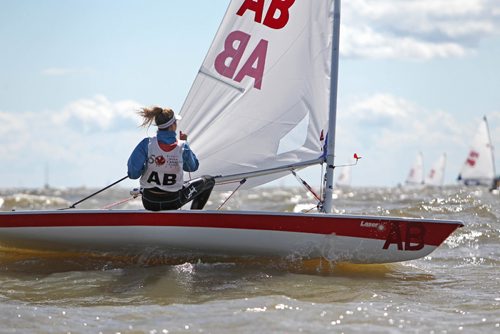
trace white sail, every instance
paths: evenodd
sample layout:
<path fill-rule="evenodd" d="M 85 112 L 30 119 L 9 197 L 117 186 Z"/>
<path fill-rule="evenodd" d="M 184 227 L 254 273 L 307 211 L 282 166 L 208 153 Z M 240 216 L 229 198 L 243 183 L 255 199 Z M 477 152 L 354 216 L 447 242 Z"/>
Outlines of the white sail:
<path fill-rule="evenodd" d="M 206 174 L 222 175 L 251 172 L 321 158 L 327 131 L 330 100 L 330 78 L 332 47 L 333 13 L 333 1 L 266 1 L 232 0 L 220 27 L 181 110 L 182 119 L 178 128 L 189 134 L 190 145 L 201 162 L 199 171 L 191 176 Z M 266 180 L 255 181 L 253 185 L 269 181 L 269 175 Z"/>
<path fill-rule="evenodd" d="M 424 173 L 423 160 L 423 156 L 422 152 L 419 152 L 410 170 L 405 182 L 408 185 L 422 185 L 424 182 Z"/>
<path fill-rule="evenodd" d="M 486 117 L 484 117 L 475 136 L 466 159 L 459 175 L 458 180 L 467 185 L 480 185 L 491 186 L 496 175 L 495 168 L 493 151 L 494 149 L 491 142 L 488 125 Z"/>
<path fill-rule="evenodd" d="M 425 183 L 426 185 L 439 187 L 443 185 L 444 183 L 445 170 L 446 166 L 446 162 L 447 158 L 446 153 L 443 153 L 439 158 L 432 166 L 427 175 L 426 174 Z"/>

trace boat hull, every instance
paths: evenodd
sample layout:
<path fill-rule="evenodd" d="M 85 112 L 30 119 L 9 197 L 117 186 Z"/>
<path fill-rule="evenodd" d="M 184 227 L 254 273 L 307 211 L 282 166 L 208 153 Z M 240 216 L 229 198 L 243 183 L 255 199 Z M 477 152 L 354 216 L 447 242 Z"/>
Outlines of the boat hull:
<path fill-rule="evenodd" d="M 10 247 L 65 251 L 102 251 L 120 253 L 139 253 L 145 249 L 156 248 L 163 250 L 174 256 L 206 257 L 263 256 L 306 259 L 322 257 L 335 262 L 368 263 L 385 263 L 405 261 L 423 257 L 432 252 L 457 228 L 463 226 L 462 222 L 388 217 L 259 212 L 203 211 L 173 211 L 159 212 L 135 211 L 74 210 L 68 211 L 18 212 L 0 213 L 0 244 Z"/>

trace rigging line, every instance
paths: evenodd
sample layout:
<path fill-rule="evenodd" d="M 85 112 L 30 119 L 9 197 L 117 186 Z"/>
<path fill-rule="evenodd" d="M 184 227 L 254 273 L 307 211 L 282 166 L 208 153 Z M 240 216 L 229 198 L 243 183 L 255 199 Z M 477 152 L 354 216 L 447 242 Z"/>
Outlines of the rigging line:
<path fill-rule="evenodd" d="M 318 208 L 317 204 L 316 206 L 313 207 L 307 210 L 303 211 L 304 213 L 308 213 L 312 211 L 313 210 Z"/>
<path fill-rule="evenodd" d="M 125 199 L 109 204 L 103 207 L 101 208 L 105 210 L 119 205 L 127 202 L 137 198 L 140 194 L 139 195 L 135 195 Z"/>
<path fill-rule="evenodd" d="M 68 207 L 59 209 L 60 210 L 64 210 L 68 209 L 75 208 L 76 205 L 81 203 L 86 200 L 100 193 L 105 190 L 106 190 L 115 185 L 128 178 L 128 175 L 124 177 L 107 186 L 88 196 L 74 203 Z"/>
<path fill-rule="evenodd" d="M 240 181 L 238 186 L 237 187 L 226 199 L 217 209 L 218 210 L 220 210 L 225 203 L 232 197 L 237 190 L 239 190 L 240 187 L 245 183 L 247 179 L 245 178 Z"/>
<path fill-rule="evenodd" d="M 310 192 L 311 192 L 316 199 L 321 202 L 321 200 L 320 196 L 316 194 L 316 193 L 308 183 L 298 176 L 294 170 L 292 168 L 291 172 L 299 182 L 300 183 Z"/>

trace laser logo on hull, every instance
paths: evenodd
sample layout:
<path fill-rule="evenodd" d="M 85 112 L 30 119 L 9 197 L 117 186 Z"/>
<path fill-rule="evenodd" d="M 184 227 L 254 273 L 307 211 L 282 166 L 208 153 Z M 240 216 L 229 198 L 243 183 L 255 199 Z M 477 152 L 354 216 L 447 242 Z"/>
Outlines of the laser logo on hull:
<path fill-rule="evenodd" d="M 360 226 L 361 227 L 371 228 L 375 228 L 379 230 L 379 231 L 383 231 L 385 228 L 383 224 L 374 222 L 361 221 Z"/>

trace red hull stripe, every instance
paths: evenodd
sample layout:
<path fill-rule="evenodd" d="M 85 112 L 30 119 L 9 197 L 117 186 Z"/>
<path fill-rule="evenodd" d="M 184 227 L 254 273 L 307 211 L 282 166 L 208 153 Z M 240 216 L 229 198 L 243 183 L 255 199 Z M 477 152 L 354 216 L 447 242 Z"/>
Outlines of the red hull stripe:
<path fill-rule="evenodd" d="M 17 213 L 9 214 L 0 214 L 0 234 L 2 228 L 39 227 L 80 227 L 121 226 L 193 227 L 241 229 L 309 233 L 373 239 L 382 240 L 387 240 L 390 234 L 396 233 L 402 240 L 406 240 L 406 233 L 412 234 L 415 229 L 423 233 L 424 244 L 438 246 L 457 228 L 463 226 L 460 222 L 421 220 L 412 220 L 377 217 L 352 217 L 312 215 L 285 215 L 263 214 L 200 213 L 172 212 L 163 213 L 143 212 L 91 212 L 87 212 L 28 214 Z"/>

